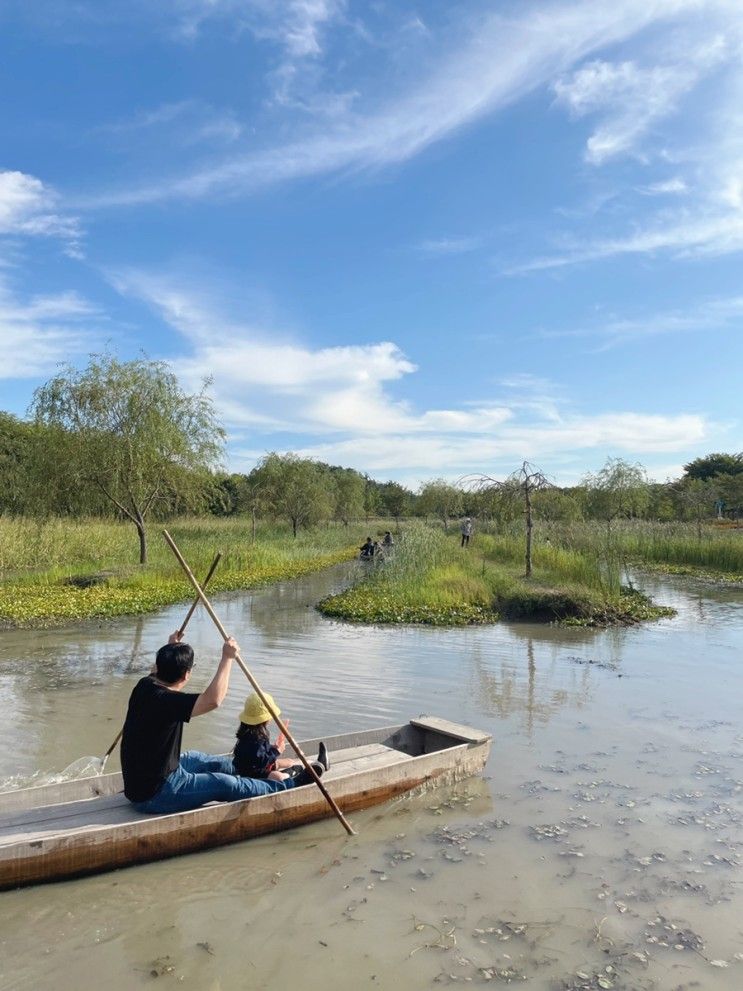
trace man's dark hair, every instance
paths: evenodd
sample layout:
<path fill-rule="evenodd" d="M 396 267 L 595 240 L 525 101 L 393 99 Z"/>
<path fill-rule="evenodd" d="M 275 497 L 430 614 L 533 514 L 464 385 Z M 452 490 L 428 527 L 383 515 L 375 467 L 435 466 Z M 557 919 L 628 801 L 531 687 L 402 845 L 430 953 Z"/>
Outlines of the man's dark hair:
<path fill-rule="evenodd" d="M 182 679 L 192 668 L 194 660 L 194 651 L 190 645 L 182 643 L 174 643 L 165 645 L 158 650 L 156 657 L 156 663 L 157 677 L 162 681 L 168 684 L 172 684 Z"/>

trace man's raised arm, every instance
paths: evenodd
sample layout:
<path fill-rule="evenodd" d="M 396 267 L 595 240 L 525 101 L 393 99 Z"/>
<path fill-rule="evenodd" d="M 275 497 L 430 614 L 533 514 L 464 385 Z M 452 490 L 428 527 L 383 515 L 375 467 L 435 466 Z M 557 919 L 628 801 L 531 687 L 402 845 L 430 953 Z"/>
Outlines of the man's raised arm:
<path fill-rule="evenodd" d="M 240 648 L 232 637 L 223 643 L 221 658 L 215 674 L 209 686 L 199 695 L 191 714 L 192 718 L 206 713 L 220 706 L 227 693 L 233 661 Z"/>

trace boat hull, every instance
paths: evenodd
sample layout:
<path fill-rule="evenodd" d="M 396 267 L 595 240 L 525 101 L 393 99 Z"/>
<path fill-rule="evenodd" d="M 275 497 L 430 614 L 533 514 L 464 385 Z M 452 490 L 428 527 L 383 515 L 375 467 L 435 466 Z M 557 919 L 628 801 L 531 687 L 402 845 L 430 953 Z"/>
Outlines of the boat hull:
<path fill-rule="evenodd" d="M 102 794 L 92 798 L 62 799 L 60 804 L 32 805 L 44 796 L 25 796 L 26 807 L 6 810 L 3 800 L 14 795 L 0 796 L 0 890 L 75 877 L 190 853 L 300 826 L 334 815 L 320 792 L 313 784 L 248 800 L 207 805 L 193 811 L 161 816 L 138 815 L 113 789 L 121 775 L 108 775 L 101 779 Z M 404 726 L 328 739 L 330 752 L 340 751 L 347 755 L 335 778 L 327 778 L 326 787 L 345 815 L 431 785 L 453 782 L 481 772 L 489 754 L 490 736 L 459 726 L 460 737 L 449 737 L 441 728 L 455 725 L 423 717 Z M 64 827 L 64 817 L 86 816 L 88 821 L 77 831 Z M 96 809 L 100 806 L 100 816 L 121 815 L 126 821 L 96 825 Z M 82 786 L 88 794 L 95 779 L 69 784 Z M 312 754 L 318 741 L 307 741 L 301 749 Z M 3 834 L 3 815 L 6 827 L 16 830 L 9 840 Z M 42 826 L 53 819 L 58 826 Z M 68 787 L 67 795 L 76 793 Z"/>

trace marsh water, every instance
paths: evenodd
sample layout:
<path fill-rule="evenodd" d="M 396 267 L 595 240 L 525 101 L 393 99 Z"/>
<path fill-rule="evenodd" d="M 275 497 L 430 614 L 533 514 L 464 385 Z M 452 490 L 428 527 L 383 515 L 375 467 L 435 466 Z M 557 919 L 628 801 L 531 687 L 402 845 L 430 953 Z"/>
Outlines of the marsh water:
<path fill-rule="evenodd" d="M 400 722 L 424 712 L 492 731 L 493 751 L 484 776 L 354 815 L 358 836 L 348 839 L 335 820 L 209 852 L 80 880 L 0 894 L 0 989 L 182 988 L 215 991 L 261 988 L 324 991 L 349 988 L 420 989 L 457 984 L 525 984 L 531 989 L 737 989 L 743 986 L 743 662 L 743 590 L 680 580 L 642 579 L 644 589 L 679 610 L 676 618 L 632 628 L 598 631 L 520 624 L 450 630 L 358 627 L 326 621 L 312 605 L 348 579 L 347 567 L 262 591 L 216 599 L 218 610 L 263 686 L 274 694 L 298 739 Z M 150 617 L 41 632 L 0 634 L 0 779 L 8 788 L 22 780 L 59 770 L 82 755 L 102 755 L 120 727 L 129 693 L 185 610 L 181 605 Z M 184 745 L 205 750 L 229 749 L 247 686 L 237 669 L 224 707 L 186 727 Z M 193 687 L 206 685 L 220 649 L 209 618 L 196 614 L 187 637 L 197 650 Z"/>

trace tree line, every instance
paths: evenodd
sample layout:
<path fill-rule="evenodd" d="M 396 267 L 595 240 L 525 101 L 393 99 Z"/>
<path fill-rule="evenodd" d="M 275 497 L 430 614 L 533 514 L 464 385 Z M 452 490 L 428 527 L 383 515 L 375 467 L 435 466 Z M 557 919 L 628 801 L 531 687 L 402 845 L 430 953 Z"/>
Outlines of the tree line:
<path fill-rule="evenodd" d="M 188 514 L 250 515 L 255 528 L 259 519 L 285 520 L 295 533 L 331 519 L 344 524 L 379 517 L 397 520 L 411 516 L 435 518 L 446 528 L 463 514 L 505 525 L 523 514 L 553 521 L 603 520 L 609 530 L 618 519 L 696 520 L 700 534 L 703 520 L 717 514 L 739 515 L 743 506 L 743 454 L 711 454 L 688 463 L 680 480 L 651 484 L 643 466 L 614 458 L 573 487 L 559 487 L 527 463 L 503 481 L 479 474 L 452 482 L 439 477 L 426 482 L 415 492 L 393 480 L 381 482 L 355 470 L 289 454 L 267 453 L 250 473 L 227 473 L 221 469 L 225 435 L 205 387 L 192 395 L 183 390 L 167 364 L 142 358 L 123 363 L 110 355 L 96 355 L 84 369 L 65 368 L 36 391 L 27 419 L 0 411 L 0 514 L 47 516 L 108 516 L 131 521 L 138 535 L 140 562 L 147 561 L 147 521 Z"/>

